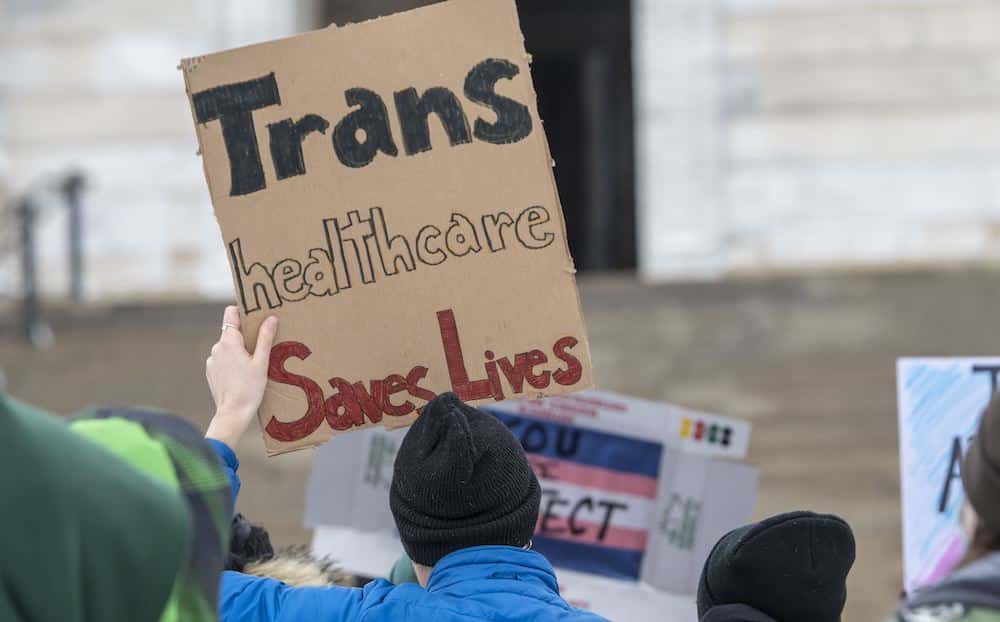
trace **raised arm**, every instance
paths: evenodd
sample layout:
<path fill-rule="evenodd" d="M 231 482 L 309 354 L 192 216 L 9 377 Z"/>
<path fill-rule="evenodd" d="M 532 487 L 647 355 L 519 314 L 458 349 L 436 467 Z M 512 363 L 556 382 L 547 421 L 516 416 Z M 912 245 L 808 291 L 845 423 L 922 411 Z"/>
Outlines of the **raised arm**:
<path fill-rule="evenodd" d="M 269 317 L 262 324 L 258 332 L 255 350 L 252 355 L 245 349 L 239 313 L 235 306 L 230 306 L 225 309 L 221 334 L 218 342 L 212 347 L 211 354 L 206 362 L 206 375 L 216 409 L 205 436 L 211 443 L 225 466 L 233 489 L 234 501 L 240 487 L 237 471 L 239 463 L 235 453 L 236 446 L 255 416 L 262 400 L 267 381 L 268 361 L 279 323 L 276 317 Z"/>
<path fill-rule="evenodd" d="M 221 622 L 299 622 L 312 620 L 335 622 L 352 622 L 358 619 L 367 598 L 382 599 L 389 588 L 388 584 L 374 586 L 369 590 L 341 587 L 292 587 L 275 580 L 228 571 L 223 573 L 220 595 L 220 606 Z"/>

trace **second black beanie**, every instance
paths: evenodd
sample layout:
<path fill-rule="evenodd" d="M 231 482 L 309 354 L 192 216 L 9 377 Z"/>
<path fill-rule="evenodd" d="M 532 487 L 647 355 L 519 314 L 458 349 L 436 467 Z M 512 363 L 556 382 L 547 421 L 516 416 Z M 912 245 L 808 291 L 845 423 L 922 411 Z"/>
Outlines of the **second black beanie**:
<path fill-rule="evenodd" d="M 517 439 L 501 422 L 491 415 L 466 405 L 454 393 L 445 393 L 430 401 L 407 433 L 396 456 L 390 494 L 390 506 L 405 550 L 412 560 L 424 566 L 432 566 L 449 553 L 472 546 L 499 545 L 522 547 L 530 544 L 539 513 L 540 491 L 538 482 Z"/>
<path fill-rule="evenodd" d="M 846 599 L 846 579 L 855 559 L 855 541 L 850 526 L 840 517 L 801 511 L 776 516 L 731 531 L 716 543 L 704 566 L 697 594 L 698 614 L 701 619 L 712 607 L 735 604 L 747 605 L 781 622 L 840 622 Z"/>

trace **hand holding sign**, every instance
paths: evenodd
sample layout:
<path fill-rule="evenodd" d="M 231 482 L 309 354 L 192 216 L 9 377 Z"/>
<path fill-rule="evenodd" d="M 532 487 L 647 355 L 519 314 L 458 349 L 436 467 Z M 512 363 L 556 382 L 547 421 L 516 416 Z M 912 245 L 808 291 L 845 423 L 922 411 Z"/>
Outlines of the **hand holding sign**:
<path fill-rule="evenodd" d="M 435 394 L 451 390 L 470 403 L 559 395 L 591 386 L 590 356 L 563 219 L 514 0 L 452 0 L 390 17 L 181 61 L 208 183 L 229 261 L 242 324 L 251 334 L 270 313 L 282 318 L 282 340 L 274 346 L 259 414 L 269 455 L 317 445 L 334 435 L 378 424 L 391 428 L 409 425 Z"/>
<path fill-rule="evenodd" d="M 250 422 L 256 415 L 264 394 L 267 380 L 268 360 L 277 330 L 278 322 L 277 317 L 270 317 L 261 324 L 254 353 L 250 354 L 245 349 L 239 314 L 236 306 L 229 306 L 224 311 L 222 332 L 219 340 L 212 348 L 210 357 L 206 361 L 206 376 L 216 407 L 216 411 L 205 436 L 220 441 L 233 448 L 246 430 Z"/>

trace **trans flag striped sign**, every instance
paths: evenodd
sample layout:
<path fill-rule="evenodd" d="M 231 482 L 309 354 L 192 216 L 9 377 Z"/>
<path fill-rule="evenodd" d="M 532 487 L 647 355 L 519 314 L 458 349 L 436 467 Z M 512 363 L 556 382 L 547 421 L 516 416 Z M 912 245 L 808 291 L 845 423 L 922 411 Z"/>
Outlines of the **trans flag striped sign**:
<path fill-rule="evenodd" d="M 544 554 L 555 566 L 612 577 L 637 580 L 640 575 L 643 558 L 655 514 L 659 471 L 663 447 L 661 443 L 637 439 L 581 427 L 514 415 L 494 409 L 489 409 L 518 436 L 528 455 L 542 488 L 542 500 L 533 548 Z"/>
<path fill-rule="evenodd" d="M 540 482 L 542 494 L 533 547 L 548 558 L 558 570 L 634 583 L 639 581 L 662 591 L 693 594 L 702 563 L 716 540 L 727 531 L 749 520 L 756 496 L 757 470 L 739 461 L 746 453 L 750 435 L 749 422 L 605 392 L 585 391 L 570 395 L 531 401 L 509 401 L 486 407 L 518 437 Z M 346 571 L 371 576 L 382 576 L 401 551 L 387 499 L 395 455 L 406 430 L 371 429 L 337 438 L 318 449 L 307 491 L 306 527 L 337 534 L 337 559 Z M 352 541 L 365 541 L 364 553 L 352 558 Z M 383 559 L 372 553 L 375 549 L 387 551 Z"/>

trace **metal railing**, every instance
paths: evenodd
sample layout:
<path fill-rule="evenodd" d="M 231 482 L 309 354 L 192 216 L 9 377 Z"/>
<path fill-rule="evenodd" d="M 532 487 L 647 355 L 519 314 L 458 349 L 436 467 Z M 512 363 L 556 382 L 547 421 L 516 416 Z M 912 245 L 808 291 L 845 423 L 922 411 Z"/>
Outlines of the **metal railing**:
<path fill-rule="evenodd" d="M 33 185 L 21 196 L 14 200 L 7 216 L 17 223 L 8 230 L 16 229 L 17 235 L 6 250 L 16 249 L 20 260 L 21 285 L 20 306 L 20 323 L 22 336 L 35 347 L 44 348 L 52 343 L 53 335 L 51 328 L 45 320 L 41 301 L 38 262 L 38 227 L 50 210 L 66 209 L 68 213 L 66 238 L 70 280 L 69 287 L 69 299 L 77 304 L 84 299 L 84 279 L 85 261 L 83 247 L 83 195 L 86 184 L 84 174 L 74 171 Z"/>

